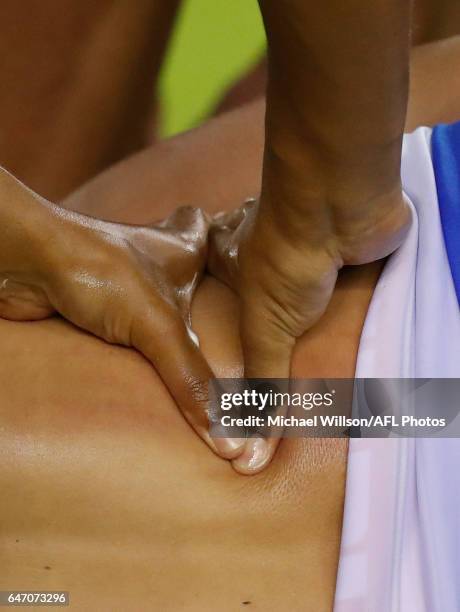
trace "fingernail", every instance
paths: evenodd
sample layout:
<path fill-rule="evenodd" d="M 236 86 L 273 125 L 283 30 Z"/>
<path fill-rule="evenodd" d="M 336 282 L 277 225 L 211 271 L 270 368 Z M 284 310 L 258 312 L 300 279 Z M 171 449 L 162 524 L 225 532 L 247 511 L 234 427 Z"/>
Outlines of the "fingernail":
<path fill-rule="evenodd" d="M 268 461 L 270 456 L 269 451 L 269 446 L 266 439 L 259 437 L 258 437 L 247 440 L 243 453 L 232 462 L 235 469 L 244 473 L 251 473 L 261 469 Z"/>
<path fill-rule="evenodd" d="M 246 438 L 214 438 L 213 440 L 216 448 L 219 454 L 226 458 L 231 459 L 239 456 L 244 449 L 245 444 L 247 440 Z"/>

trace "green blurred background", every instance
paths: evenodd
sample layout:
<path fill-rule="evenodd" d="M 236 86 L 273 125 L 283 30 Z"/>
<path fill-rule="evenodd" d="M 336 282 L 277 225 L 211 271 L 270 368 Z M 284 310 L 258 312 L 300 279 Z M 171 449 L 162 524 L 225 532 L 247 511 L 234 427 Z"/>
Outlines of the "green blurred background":
<path fill-rule="evenodd" d="M 192 127 L 201 121 L 220 98 L 223 93 L 244 71 L 252 66 L 261 55 L 265 46 L 265 37 L 257 0 L 185 0 L 178 19 L 170 48 L 160 80 L 160 97 L 162 110 L 161 121 L 161 136 L 168 136 Z"/>

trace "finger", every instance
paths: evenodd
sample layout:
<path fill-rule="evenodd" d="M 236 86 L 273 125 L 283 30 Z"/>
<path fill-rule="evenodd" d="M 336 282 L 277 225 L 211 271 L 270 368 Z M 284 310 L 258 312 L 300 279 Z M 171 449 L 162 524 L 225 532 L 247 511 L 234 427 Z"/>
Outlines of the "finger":
<path fill-rule="evenodd" d="M 165 219 L 161 221 L 154 223 L 152 227 L 184 232 L 192 234 L 206 235 L 207 229 L 210 223 L 210 219 L 207 213 L 200 209 L 190 206 L 183 206 L 178 208 Z"/>
<path fill-rule="evenodd" d="M 255 295 L 249 302 L 243 303 L 241 311 L 240 326 L 245 368 L 245 379 L 288 379 L 290 374 L 290 366 L 295 340 L 284 328 L 280 321 L 274 318 L 272 307 L 267 304 L 267 297 L 262 295 L 257 300 Z M 261 436 L 253 437 L 247 440 L 243 452 L 231 462 L 236 471 L 242 474 L 249 475 L 263 471 L 271 463 L 281 439 L 282 432 L 278 432 L 277 437 L 268 438 Z M 276 414 L 284 414 L 285 410 L 279 409 Z"/>
<path fill-rule="evenodd" d="M 186 326 L 177 313 L 159 313 L 157 307 L 154 312 L 136 322 L 131 333 L 132 345 L 152 363 L 175 400 L 183 415 L 196 432 L 210 448 L 220 456 L 227 459 L 234 458 L 242 452 L 245 440 L 229 438 L 211 438 L 209 431 L 210 427 L 209 382 L 214 376 L 204 357 L 188 333 Z"/>
<path fill-rule="evenodd" d="M 236 289 L 236 283 L 237 263 L 238 253 L 236 243 L 233 239 L 234 235 L 234 231 L 226 226 L 221 228 L 214 228 L 210 230 L 209 237 L 208 258 L 207 267 L 209 272 L 216 278 L 231 288 Z"/>
<path fill-rule="evenodd" d="M 281 438 L 265 438 L 261 436 L 255 436 L 247 440 L 242 453 L 237 458 L 232 460 L 232 467 L 239 473 L 245 475 L 253 475 L 262 471 L 269 465 L 275 454 Z"/>
<path fill-rule="evenodd" d="M 326 263 L 313 269 L 313 279 L 311 274 L 302 280 L 294 275 L 294 280 L 270 270 L 264 272 L 264 285 L 252 278 L 240 285 L 241 308 L 240 317 L 240 326 L 246 378 L 289 378 L 292 353 L 297 339 L 317 322 L 325 312 L 332 296 L 339 272 L 327 259 Z"/>
<path fill-rule="evenodd" d="M 280 378 L 284 379 L 289 378 L 291 357 L 295 342 L 295 338 L 290 333 L 282 317 L 277 311 L 280 307 L 268 296 L 263 291 L 255 290 L 249 296 L 243 297 L 240 310 L 240 331 L 244 360 L 246 378 L 269 378 L 273 379 Z"/>
<path fill-rule="evenodd" d="M 239 245 L 244 233 L 247 228 L 246 224 L 250 215 L 254 216 L 257 204 L 256 200 L 251 199 L 246 201 L 244 205 L 228 213 L 220 213 L 214 216 L 209 233 L 208 270 L 214 277 L 220 280 L 235 290 L 237 289 L 238 256 L 239 250 Z"/>
<path fill-rule="evenodd" d="M 217 213 L 213 215 L 211 224 L 212 228 L 227 229 L 233 230 L 236 229 L 245 217 L 245 211 L 243 206 L 233 210 L 224 212 Z"/>

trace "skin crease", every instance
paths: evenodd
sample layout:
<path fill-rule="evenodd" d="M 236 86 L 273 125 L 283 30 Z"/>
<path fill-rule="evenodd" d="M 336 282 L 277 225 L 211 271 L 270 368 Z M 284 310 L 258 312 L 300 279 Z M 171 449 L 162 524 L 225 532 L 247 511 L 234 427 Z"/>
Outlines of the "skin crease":
<path fill-rule="evenodd" d="M 325 5 L 301 0 L 259 0 L 268 42 L 268 81 L 266 95 L 265 135 L 262 184 L 259 203 L 251 209 L 234 231 L 224 226 L 212 234 L 210 270 L 214 276 L 230 284 L 240 299 L 240 331 L 244 360 L 244 376 L 250 378 L 289 378 L 294 345 L 299 337 L 321 319 L 333 294 L 339 271 L 345 264 L 363 264 L 386 257 L 400 245 L 410 225 L 410 211 L 402 195 L 400 176 L 401 145 L 408 99 L 409 59 L 410 1 L 355 0 L 345 8 L 342 0 L 332 0 Z M 278 440 L 247 440 L 244 452 L 232 462 L 237 469 L 264 468 L 276 450 Z"/>
<path fill-rule="evenodd" d="M 226 252 L 238 250 L 238 267 L 233 270 L 231 286 L 240 296 L 240 321 L 246 376 L 288 376 L 294 341 L 321 318 L 332 292 L 342 264 L 361 264 L 386 256 L 399 245 L 409 224 L 409 213 L 402 200 L 399 181 L 400 146 L 407 98 L 409 3 L 355 0 L 352 11 L 343 11 L 339 2 L 332 1 L 325 11 L 301 0 L 260 0 L 268 37 L 268 74 L 265 151 L 260 205 L 242 221 L 243 230 L 230 238 L 232 248 L 216 249 L 210 268 L 215 277 L 228 280 Z M 139 333 L 139 313 L 108 310 L 108 324 L 91 310 L 97 287 L 113 305 L 131 284 L 124 279 L 105 286 L 81 282 L 94 276 L 83 267 L 83 273 L 70 279 L 70 295 L 76 285 L 85 289 L 87 314 L 73 312 L 69 300 L 55 299 L 51 305 L 74 322 L 104 338 L 141 349 L 159 369 L 173 394 L 175 387 L 168 378 L 171 368 L 161 369 L 160 357 L 142 346 L 145 333 Z M 206 363 L 197 353 L 183 379 L 197 405 L 203 396 Z M 236 465 L 243 470 L 255 465 L 255 451 L 249 443 Z M 270 460 L 275 448 L 259 441 L 258 469 Z M 140 4 L 145 23 L 153 23 L 150 3 Z M 40 310 L 46 310 L 47 289 L 40 286 Z M 237 456 L 239 449 L 227 442 L 224 456 Z M 135 36 L 136 44 L 156 40 L 150 31 L 150 37 Z M 128 29 L 120 38 L 121 46 L 134 34 Z M 186 413 L 190 412 L 179 398 L 179 405 Z M 8 288 L 19 287 L 15 277 Z M 182 328 L 180 338 L 189 341 Z M 124 14 L 123 24 L 133 15 Z M 122 17 L 115 7 L 115 19 Z M 85 64 L 84 74 L 93 67 Z M 133 32 L 139 34 L 137 20 Z"/>
<path fill-rule="evenodd" d="M 196 337 L 191 329 L 190 305 L 195 289 L 205 270 L 207 251 L 208 217 L 199 210 L 183 207 L 171 214 L 166 220 L 147 227 L 110 223 L 71 212 L 40 199 L 7 173 L 0 169 L 0 223 L 5 229 L 0 249 L 0 317 L 16 321 L 38 320 L 58 313 L 77 326 L 108 342 L 136 348 L 147 358 L 166 384 L 185 418 L 213 451 L 226 458 L 236 457 L 245 441 L 234 439 L 211 439 L 208 432 L 207 388 L 212 372 L 199 349 Z M 15 200 L 15 208 L 8 206 L 11 199 Z"/>
<path fill-rule="evenodd" d="M 151 210 L 143 195 L 141 185 L 150 193 L 161 192 L 204 207 L 215 213 L 217 204 L 223 206 L 230 202 L 234 192 L 225 188 L 225 182 L 245 187 L 245 195 L 257 193 L 259 176 L 257 172 L 248 173 L 248 169 L 262 165 L 264 103 L 260 101 L 211 122 L 202 128 L 174 139 L 121 164 L 108 173 L 109 182 L 118 175 L 118 189 L 109 189 L 104 175 L 80 191 L 66 205 L 95 214 L 93 204 L 97 207 L 101 198 L 111 202 L 106 212 L 126 221 L 125 213 L 136 213 L 142 221 Z M 439 105 L 433 104 L 421 86 L 424 81 L 434 79 L 440 84 L 458 59 L 459 51 L 459 39 L 424 46 L 413 50 L 411 60 L 413 69 L 407 127 L 411 130 L 423 116 L 429 122 L 436 122 L 446 116 L 455 116 L 458 95 L 453 83 L 452 91 L 439 98 Z M 293 292 L 295 298 L 291 314 L 299 335 L 303 327 L 302 320 L 298 321 L 299 300 L 310 288 L 322 266 L 314 254 L 309 254 L 308 246 L 301 246 L 306 256 L 298 260 L 298 246 L 292 247 L 290 242 L 284 244 L 283 256 L 279 258 L 280 242 L 263 240 L 256 231 L 257 245 L 263 254 L 264 262 L 248 278 L 254 287 L 273 272 L 269 265 L 273 249 L 266 249 L 266 244 L 277 245 L 277 259 L 283 262 L 281 270 L 277 266 L 277 272 L 285 285 L 289 286 L 288 278 L 298 284 L 299 277 L 303 279 L 303 293 Z M 234 237 L 232 231 L 212 232 L 209 267 L 213 274 L 238 291 L 239 280 L 233 260 L 229 261 L 228 254 L 237 252 L 241 235 L 247 239 L 247 224 L 242 222 Z M 253 449 L 249 447 L 233 464 L 239 470 L 245 472 L 256 468 L 252 458 Z M 276 448 L 276 440 L 271 440 L 265 453 L 258 440 L 257 456 L 260 460 L 257 469 L 262 469 L 268 462 Z M 167 157 L 176 153 L 176 161 L 184 170 L 188 169 L 192 178 L 190 182 L 175 177 L 176 165 L 166 163 Z M 206 151 L 206 141 L 213 142 L 213 154 L 200 173 L 200 162 Z M 213 176 L 214 193 L 203 196 L 201 184 Z M 266 345 L 266 337 L 255 324 L 250 333 L 258 338 L 257 346 Z M 300 301 L 304 316 L 312 315 L 311 300 L 304 299 Z M 186 154 L 191 141 L 197 154 L 194 158 Z M 331 291 L 334 279 L 325 277 L 326 284 Z M 157 174 L 151 168 L 161 162 L 161 172 Z M 226 174 L 218 172 L 220 162 L 225 164 Z M 123 207 L 123 198 L 129 198 L 130 208 Z M 254 215 L 245 218 L 254 224 Z M 261 311 L 256 310 L 257 317 L 262 319 Z M 248 332 L 243 332 L 242 337 L 248 339 Z M 157 211 L 161 206 L 161 202 L 156 202 Z M 309 262 L 308 266 L 301 265 L 304 260 Z M 278 372 L 270 372 L 275 377 Z"/>
<path fill-rule="evenodd" d="M 29 324 L 0 321 L 0 338 L 2 354 L 0 420 L 0 486 L 8 503 L 0 505 L 0 588 L 70 589 L 75 610 L 137 610 L 145 608 L 172 610 L 214 610 L 218 600 L 220 609 L 232 611 L 248 600 L 255 609 L 276 611 L 282 609 L 322 611 L 331 610 L 340 538 L 346 466 L 345 441 L 284 440 L 268 470 L 250 478 L 243 478 L 215 456 L 190 432 L 154 371 L 136 352 L 106 344 L 58 319 Z M 343 270 L 330 305 L 322 321 L 299 341 L 294 352 L 293 377 L 352 376 L 360 332 L 381 263 Z M 206 280 L 198 290 L 193 309 L 193 322 L 204 351 L 216 374 L 233 376 L 242 373 L 241 350 L 238 344 L 236 302 L 229 290 L 213 280 Z M 88 185 L 80 208 L 102 206 L 124 183 L 117 170 L 95 183 L 95 199 Z M 123 214 L 134 223 L 148 212 L 153 186 L 149 174 L 145 191 L 137 175 L 135 193 L 146 209 L 132 208 L 128 190 Z M 197 157 L 190 134 L 188 138 L 190 164 L 181 164 L 181 174 L 190 167 L 191 198 L 199 196 L 194 163 Z M 210 126 L 209 158 L 201 154 L 205 173 L 223 144 L 214 137 L 218 130 L 216 123 Z M 239 198 L 236 179 L 223 163 L 216 181 L 229 177 L 227 199 Z M 176 191 L 162 193 L 163 215 L 179 203 Z M 201 180 L 202 202 L 214 204 L 214 186 Z M 174 146 L 163 156 L 161 170 L 175 163 Z M 198 148 L 204 143 L 206 131 L 197 132 Z M 453 90 L 451 112 L 460 105 Z M 153 177 L 162 173 L 152 165 Z M 421 86 L 413 90 L 426 95 Z M 418 99 L 413 108 L 422 108 Z"/>
<path fill-rule="evenodd" d="M 249 599 L 262 610 L 330 610 L 334 590 L 346 470 L 346 442 L 330 440 L 284 440 L 272 465 L 259 475 L 244 479 L 211 453 L 188 429 L 158 377 L 138 354 L 105 344 L 59 320 L 22 324 L 0 321 L 2 354 L 0 423 L 0 485 L 7 501 L 0 509 L 0 589 L 26 583 L 33 589 L 67 588 L 71 591 L 75 609 L 144 610 L 143 596 L 148 597 L 149 609 L 198 610 L 233 610 Z M 331 308 L 318 327 L 299 343 L 294 359 L 293 376 L 352 376 L 359 334 L 380 266 L 349 269 L 340 280 Z M 210 279 L 201 286 L 194 304 L 193 319 L 204 353 L 218 375 L 233 376 L 241 373 L 241 351 L 237 339 L 237 305 L 229 290 Z"/>

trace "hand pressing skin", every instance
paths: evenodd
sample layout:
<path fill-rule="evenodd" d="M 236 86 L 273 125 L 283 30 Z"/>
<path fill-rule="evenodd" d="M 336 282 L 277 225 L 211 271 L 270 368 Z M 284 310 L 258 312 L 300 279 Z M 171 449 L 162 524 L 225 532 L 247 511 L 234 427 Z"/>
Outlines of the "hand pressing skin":
<path fill-rule="evenodd" d="M 316 323 L 328 306 L 341 266 L 348 264 L 364 264 L 384 257 L 400 246 L 411 219 L 401 190 L 400 171 L 402 139 L 408 98 L 410 2 L 398 0 L 334 0 L 324 3 L 301 0 L 259 0 L 268 39 L 268 79 L 266 101 L 264 160 L 260 203 L 247 211 L 236 230 L 228 219 L 215 233 L 209 268 L 218 277 L 224 279 L 239 293 L 241 334 L 246 378 L 288 378 L 295 340 Z M 248 441 L 244 451 L 233 463 L 241 472 L 250 473 L 263 469 L 271 460 L 277 441 L 258 438 Z"/>
<path fill-rule="evenodd" d="M 298 234 L 298 226 L 290 228 L 285 222 L 274 223 L 272 218 L 254 199 L 235 212 L 215 216 L 210 234 L 209 260 L 208 265 L 211 273 L 235 290 L 240 298 L 240 327 L 245 366 L 245 377 L 250 378 L 289 378 L 291 355 L 297 339 L 318 321 L 326 309 L 335 286 L 339 269 L 345 264 L 362 264 L 384 258 L 398 247 L 404 237 L 410 221 L 410 212 L 403 199 L 395 197 L 386 214 L 373 215 L 368 230 L 362 221 L 357 222 L 354 236 L 350 225 L 346 234 L 332 234 L 322 241 L 316 234 L 318 226 L 312 223 L 310 231 L 305 226 L 303 236 Z M 267 467 L 275 452 L 280 438 L 265 439 L 258 437 L 247 440 L 244 452 L 232 461 L 236 471 L 246 474 L 256 473 Z"/>
<path fill-rule="evenodd" d="M 218 454 L 226 458 L 235 457 L 242 449 L 242 441 L 210 438 L 208 431 L 207 386 L 212 373 L 198 347 L 190 325 L 190 306 L 194 291 L 204 271 L 207 252 L 208 219 L 198 209 L 180 208 L 165 221 L 147 227 L 129 226 L 101 221 L 65 210 L 39 198 L 4 171 L 0 171 L 0 225 L 3 231 L 0 246 L 0 317 L 18 321 L 43 319 L 57 312 L 74 324 L 109 342 L 136 348 L 150 361 L 160 375 L 188 421 L 201 438 Z"/>

